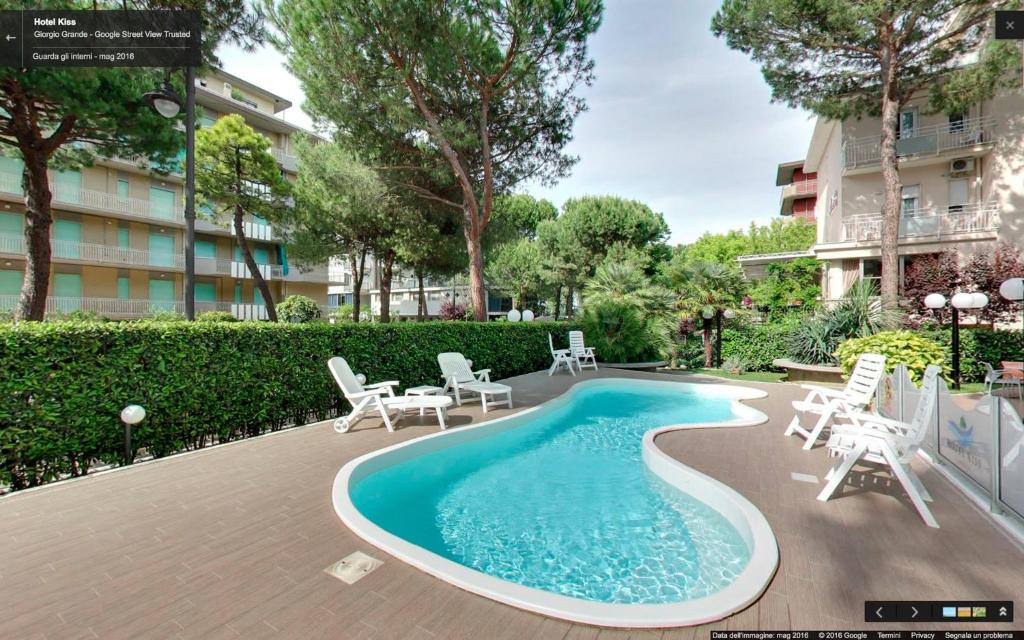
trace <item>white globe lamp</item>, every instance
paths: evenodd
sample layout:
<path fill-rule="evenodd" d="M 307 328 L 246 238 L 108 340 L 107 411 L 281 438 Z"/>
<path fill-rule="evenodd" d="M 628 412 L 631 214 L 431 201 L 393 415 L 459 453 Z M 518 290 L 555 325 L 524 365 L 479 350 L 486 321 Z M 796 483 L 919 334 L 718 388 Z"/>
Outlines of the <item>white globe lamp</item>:
<path fill-rule="evenodd" d="M 945 296 L 939 293 L 934 293 L 925 297 L 924 302 L 925 306 L 930 309 L 935 310 L 943 308 L 946 304 L 947 300 Z"/>
<path fill-rule="evenodd" d="M 511 309 L 507 315 L 507 319 L 511 322 L 516 322 L 520 321 L 522 316 L 519 310 L 515 309 Z"/>
<path fill-rule="evenodd" d="M 120 414 L 120 417 L 123 422 L 129 425 L 134 425 L 140 423 L 146 416 L 146 410 L 140 405 L 133 404 L 124 407 Z"/>
<path fill-rule="evenodd" d="M 981 292 L 977 292 L 972 294 L 973 299 L 973 303 L 972 307 L 978 309 L 984 308 L 988 304 L 989 300 L 987 295 Z"/>
<path fill-rule="evenodd" d="M 1002 297 L 1008 300 L 1015 301 L 1020 301 L 1024 300 L 1024 278 L 1012 278 L 1005 281 L 1000 285 L 999 292 Z"/>
<path fill-rule="evenodd" d="M 527 309 L 522 312 L 522 321 L 527 322 L 533 321 L 535 317 L 534 313 L 531 310 Z"/>
<path fill-rule="evenodd" d="M 974 295 L 970 293 L 965 293 L 961 292 L 954 295 L 951 300 L 951 305 L 957 309 L 968 309 L 973 307 L 974 303 Z"/>
<path fill-rule="evenodd" d="M 735 311 L 731 309 L 726 309 L 723 313 L 723 317 L 726 319 L 731 319 L 735 317 L 736 315 Z"/>

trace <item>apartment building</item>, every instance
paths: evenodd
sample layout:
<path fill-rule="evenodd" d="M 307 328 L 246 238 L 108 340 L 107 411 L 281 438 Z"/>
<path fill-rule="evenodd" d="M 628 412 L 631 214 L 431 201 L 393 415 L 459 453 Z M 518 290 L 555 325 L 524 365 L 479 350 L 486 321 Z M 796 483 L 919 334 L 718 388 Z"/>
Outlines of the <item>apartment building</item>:
<path fill-rule="evenodd" d="M 965 258 L 982 251 L 989 251 L 1001 240 L 1020 246 L 1024 243 L 1024 139 L 1020 114 L 1024 112 L 1024 97 L 1019 90 L 1003 93 L 960 114 L 928 113 L 926 95 L 916 99 L 900 113 L 897 147 L 902 188 L 899 234 L 900 278 L 916 256 L 955 248 Z M 815 176 L 814 216 L 818 230 L 813 254 L 825 263 L 822 287 L 824 299 L 839 299 L 858 278 L 880 278 L 883 188 L 880 165 L 880 121 L 872 117 L 841 122 L 818 119 L 801 172 Z"/>
<path fill-rule="evenodd" d="M 91 311 L 115 319 L 140 317 L 164 310 L 183 313 L 184 242 L 184 175 L 154 173 L 145 157 L 100 159 L 94 166 L 71 171 L 50 171 L 53 196 L 52 269 L 47 312 Z M 214 223 L 198 211 L 195 240 L 196 264 L 196 311 L 218 310 L 231 312 L 240 319 L 266 319 L 266 306 L 237 248 L 233 231 L 226 223 Z M 203 108 L 197 126 L 209 126 L 223 114 L 240 113 L 251 127 L 271 139 L 272 151 L 286 177 L 294 178 L 297 165 L 290 137 L 301 129 L 283 119 L 283 111 L 292 106 L 288 100 L 220 70 L 197 80 L 197 103 Z M 343 274 L 331 274 L 326 266 L 300 269 L 290 263 L 278 230 L 265 220 L 248 215 L 244 226 L 256 259 L 276 301 L 293 294 L 307 295 L 325 306 L 330 282 L 344 283 Z M 0 309 L 14 308 L 22 283 L 25 254 L 23 193 L 21 187 L 21 160 L 0 156 Z"/>
<path fill-rule="evenodd" d="M 816 173 L 803 171 L 804 160 L 781 163 L 777 169 L 776 186 L 782 187 L 780 202 L 780 215 L 792 217 L 814 222 L 817 196 L 817 186 Z"/>
<path fill-rule="evenodd" d="M 397 319 L 415 318 L 418 314 L 419 294 L 418 280 L 413 273 L 396 268 L 393 273 L 390 297 L 390 313 Z M 453 299 L 464 304 L 469 305 L 469 290 L 467 284 L 459 284 L 455 279 L 427 277 L 424 282 L 424 292 L 427 302 L 426 317 L 435 318 L 439 316 L 441 306 L 445 300 Z M 376 316 L 380 313 L 382 298 L 380 283 L 380 265 L 370 256 L 367 263 L 360 299 L 361 307 Z M 354 294 L 351 284 L 353 280 L 351 269 L 346 260 L 338 260 L 331 262 L 331 267 L 343 274 L 344 284 L 330 286 L 327 302 L 333 306 L 352 303 Z M 489 316 L 493 318 L 504 316 L 512 307 L 511 297 L 489 289 L 485 291 Z"/>

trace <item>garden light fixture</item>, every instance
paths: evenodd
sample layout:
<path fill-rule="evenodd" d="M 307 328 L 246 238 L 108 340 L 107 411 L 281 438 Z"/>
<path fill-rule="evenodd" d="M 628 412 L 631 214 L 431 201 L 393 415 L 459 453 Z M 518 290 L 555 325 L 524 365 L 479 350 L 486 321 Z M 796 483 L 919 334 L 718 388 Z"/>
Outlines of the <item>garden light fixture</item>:
<path fill-rule="evenodd" d="M 953 295 L 949 302 L 952 309 L 952 334 L 951 338 L 953 387 L 960 390 L 961 384 L 960 355 L 960 342 L 959 338 L 960 322 L 959 316 L 960 310 L 979 309 L 984 308 L 988 303 L 988 298 L 986 294 L 978 292 L 973 293 L 961 292 Z M 936 312 L 945 307 L 947 299 L 943 294 L 934 293 L 924 297 L 924 303 L 926 307 Z"/>

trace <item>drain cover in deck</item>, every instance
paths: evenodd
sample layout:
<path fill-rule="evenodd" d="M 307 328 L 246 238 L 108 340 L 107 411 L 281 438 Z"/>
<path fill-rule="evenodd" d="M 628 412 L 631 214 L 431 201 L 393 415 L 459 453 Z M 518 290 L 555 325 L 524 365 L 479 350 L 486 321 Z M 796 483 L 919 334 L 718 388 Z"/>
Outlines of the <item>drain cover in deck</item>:
<path fill-rule="evenodd" d="M 353 584 L 383 564 L 383 562 L 371 557 L 361 551 L 356 551 L 328 567 L 324 570 L 329 574 L 340 579 L 348 584 Z"/>

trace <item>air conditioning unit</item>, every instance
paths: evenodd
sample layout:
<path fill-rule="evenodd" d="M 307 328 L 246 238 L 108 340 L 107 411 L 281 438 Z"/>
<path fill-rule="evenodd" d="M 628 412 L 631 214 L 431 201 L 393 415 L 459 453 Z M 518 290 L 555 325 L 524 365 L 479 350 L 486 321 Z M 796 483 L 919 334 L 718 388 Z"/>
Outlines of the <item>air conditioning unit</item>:
<path fill-rule="evenodd" d="M 950 161 L 949 169 L 951 173 L 963 173 L 973 171 L 975 166 L 975 158 L 958 158 Z"/>

